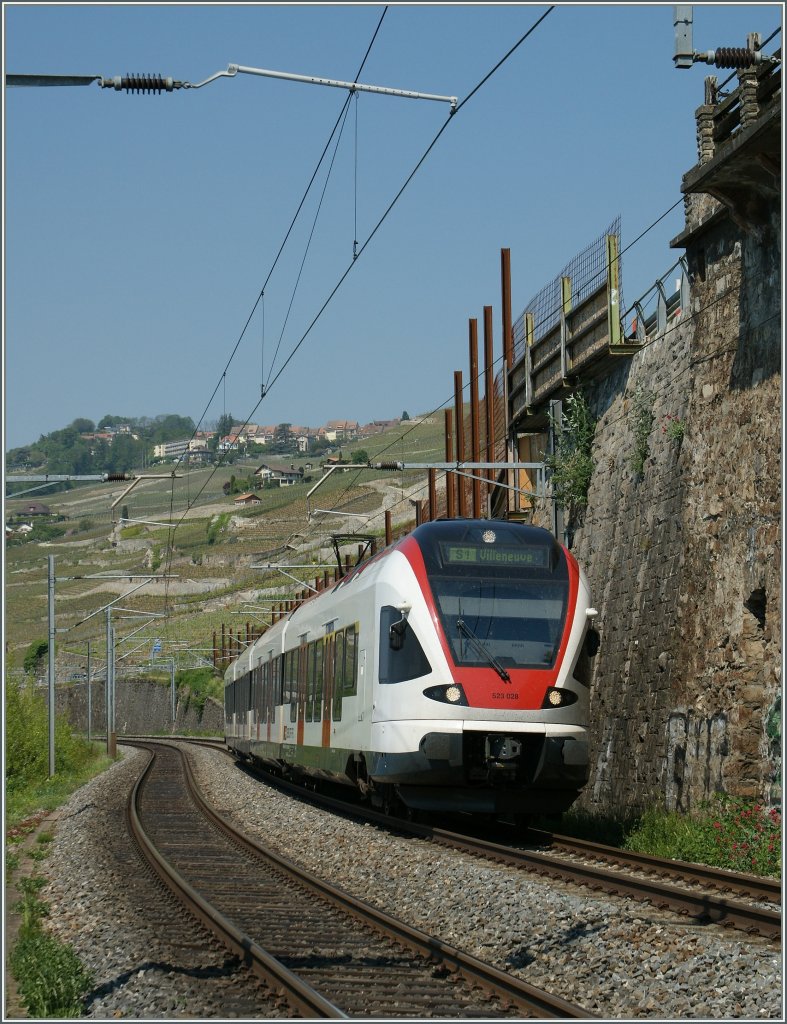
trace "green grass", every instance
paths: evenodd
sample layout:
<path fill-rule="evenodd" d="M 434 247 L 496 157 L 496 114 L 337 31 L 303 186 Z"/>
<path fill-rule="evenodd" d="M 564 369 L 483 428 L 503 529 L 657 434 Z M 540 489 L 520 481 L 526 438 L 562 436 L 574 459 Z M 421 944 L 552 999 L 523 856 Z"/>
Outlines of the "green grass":
<path fill-rule="evenodd" d="M 37 811 L 41 810 L 49 812 L 56 809 L 68 800 L 72 793 L 109 767 L 114 762 L 101 751 L 101 744 L 92 744 L 95 752 L 94 759 L 78 768 L 61 772 L 51 778 L 32 783 L 22 788 L 6 792 L 6 829 L 18 825 Z"/>
<path fill-rule="evenodd" d="M 98 747 L 74 736 L 63 719 L 55 718 L 56 775 L 48 779 L 48 720 L 46 704 L 39 690 L 28 682 L 23 684 L 6 679 L 5 693 L 6 731 L 6 881 L 21 866 L 22 852 L 18 846 L 40 823 L 48 812 L 62 805 L 74 791 L 111 764 Z M 18 938 L 9 961 L 22 998 L 31 1018 L 74 1017 L 83 1014 L 83 996 L 93 984 L 72 949 L 44 931 L 42 921 L 50 912 L 38 895 L 46 880 L 38 875 L 20 879 L 17 887 L 23 896 L 17 908 L 22 918 Z M 52 831 L 41 831 L 26 855 L 37 864 L 51 855 Z"/>
<path fill-rule="evenodd" d="M 552 831 L 594 841 L 640 853 L 672 859 L 706 864 L 716 867 L 775 878 L 781 878 L 781 814 L 775 809 L 769 810 L 759 804 L 749 804 L 725 795 L 720 795 L 691 814 L 681 814 L 653 808 L 623 820 L 605 816 L 596 816 L 580 810 L 570 810 L 560 819 L 546 817 L 534 819 L 533 825 Z"/>
<path fill-rule="evenodd" d="M 49 913 L 49 906 L 39 898 L 38 893 L 45 883 L 43 878 L 34 877 L 23 880 L 19 886 L 23 898 L 16 908 L 22 915 L 19 937 L 10 956 L 10 966 L 17 983 L 20 995 L 32 1018 L 70 1018 L 81 1016 L 84 1010 L 84 997 L 93 985 L 93 980 L 70 947 L 43 930 L 42 921 Z"/>
<path fill-rule="evenodd" d="M 759 804 L 749 804 L 725 795 L 720 795 L 692 815 L 671 814 L 650 810 L 644 813 L 636 826 L 626 835 L 625 848 L 660 856 L 708 864 L 731 870 L 777 878 L 781 877 L 781 814 L 775 809 L 769 810 Z"/>

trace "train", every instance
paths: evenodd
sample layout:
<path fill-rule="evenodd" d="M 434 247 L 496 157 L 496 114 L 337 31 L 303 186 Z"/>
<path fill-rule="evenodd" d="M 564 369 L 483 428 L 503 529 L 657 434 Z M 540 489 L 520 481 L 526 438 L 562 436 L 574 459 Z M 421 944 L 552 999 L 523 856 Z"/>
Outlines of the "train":
<path fill-rule="evenodd" d="M 412 817 L 448 811 L 527 821 L 534 814 L 560 814 L 574 802 L 587 781 L 589 764 L 588 728 L 590 667 L 599 642 L 587 579 L 573 555 L 546 529 L 518 522 L 486 519 L 446 519 L 427 522 L 349 571 L 333 585 L 312 594 L 264 632 L 227 667 L 224 681 L 226 745 L 238 758 L 258 762 L 279 773 L 311 784 L 325 781 L 349 787 L 374 807 Z"/>

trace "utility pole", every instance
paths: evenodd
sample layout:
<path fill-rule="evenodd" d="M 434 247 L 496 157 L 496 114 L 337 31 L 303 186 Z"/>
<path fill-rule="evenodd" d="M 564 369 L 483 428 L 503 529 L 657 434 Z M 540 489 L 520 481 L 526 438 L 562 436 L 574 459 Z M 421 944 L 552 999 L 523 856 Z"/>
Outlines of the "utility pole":
<path fill-rule="evenodd" d="M 48 713 L 49 752 L 48 757 L 49 779 L 55 775 L 55 633 L 55 561 L 53 555 L 48 555 L 48 698 L 49 704 Z"/>
<path fill-rule="evenodd" d="M 92 709 L 92 694 L 91 671 L 91 642 L 89 639 L 87 642 L 87 732 L 87 742 L 91 743 Z"/>
<path fill-rule="evenodd" d="M 107 756 L 114 759 L 116 752 L 116 740 L 114 730 L 114 654 L 114 633 L 111 623 L 111 605 L 106 607 L 106 635 L 107 659 L 105 697 L 106 713 Z"/>

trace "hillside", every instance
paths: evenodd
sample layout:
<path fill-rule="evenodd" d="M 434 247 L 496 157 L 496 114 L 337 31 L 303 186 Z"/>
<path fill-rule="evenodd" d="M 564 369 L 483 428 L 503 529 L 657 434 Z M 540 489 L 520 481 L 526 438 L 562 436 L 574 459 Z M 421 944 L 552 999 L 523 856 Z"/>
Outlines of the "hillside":
<path fill-rule="evenodd" d="M 43 540 L 29 539 L 7 548 L 6 613 L 7 660 L 10 670 L 19 670 L 30 642 L 47 637 L 47 555 L 55 557 L 58 681 L 84 672 L 88 640 L 97 677 L 102 679 L 106 653 L 106 615 L 100 608 L 119 598 L 111 616 L 117 639 L 118 672 L 148 663 L 154 638 L 163 641 L 158 658 L 174 656 L 179 667 L 193 667 L 210 658 L 213 632 L 261 624 L 272 600 L 289 600 L 299 586 L 282 573 L 254 567 L 272 562 L 305 567 L 287 571 L 309 583 L 323 572 L 311 566 L 335 564 L 332 533 L 384 535 L 384 511 L 391 509 L 395 532 L 414 523 L 413 499 L 426 497 L 427 472 L 334 471 L 307 503 L 307 494 L 323 476 L 319 461 L 313 457 L 286 458 L 286 462 L 304 470 L 303 482 L 287 487 L 269 487 L 256 492 L 261 504 L 238 508 L 223 489 L 231 476 L 248 477 L 265 459 L 259 456 L 226 466 L 177 471 L 177 478 L 142 480 L 110 511 L 129 483 L 83 484 L 50 497 L 46 491 L 6 501 L 8 517 L 21 513 L 28 501 L 44 502 L 62 535 Z M 441 417 L 430 422 L 402 425 L 361 442 L 371 460 L 440 461 L 445 455 Z M 350 538 L 342 550 L 355 557 L 359 542 Z M 110 581 L 86 577 L 109 573 L 129 577 Z M 145 574 L 171 576 L 139 586 Z M 146 623 L 147 612 L 166 617 Z M 131 521 L 118 522 L 121 513 Z"/>

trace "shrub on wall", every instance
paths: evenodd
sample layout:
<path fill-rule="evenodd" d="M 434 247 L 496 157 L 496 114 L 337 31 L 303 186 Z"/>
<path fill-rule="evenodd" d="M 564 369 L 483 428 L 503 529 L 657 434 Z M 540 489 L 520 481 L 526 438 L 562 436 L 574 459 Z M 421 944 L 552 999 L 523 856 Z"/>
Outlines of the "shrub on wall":
<path fill-rule="evenodd" d="M 554 498 L 566 508 L 570 518 L 575 518 L 587 505 L 587 497 L 594 466 L 591 454 L 597 420 L 592 416 L 585 395 L 578 390 L 564 401 L 561 417 L 549 418 L 555 433 L 554 452 L 545 458 L 545 464 L 550 473 Z"/>
<path fill-rule="evenodd" d="M 632 414 L 633 418 L 634 445 L 630 463 L 632 469 L 636 477 L 642 477 L 649 447 L 649 439 L 655 416 L 653 411 L 654 395 L 642 386 L 638 385 L 634 394 Z"/>

